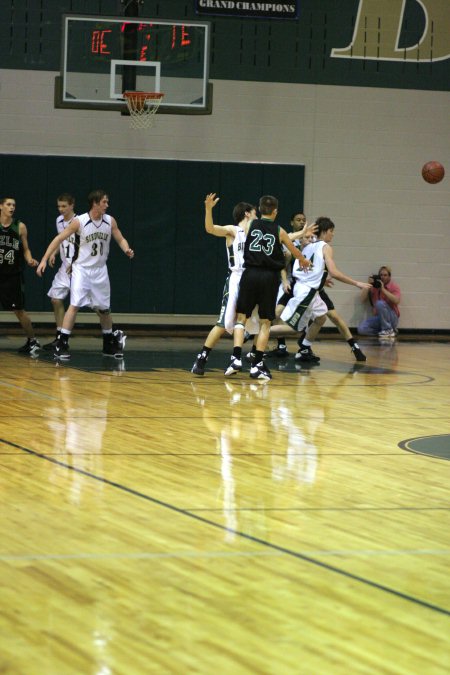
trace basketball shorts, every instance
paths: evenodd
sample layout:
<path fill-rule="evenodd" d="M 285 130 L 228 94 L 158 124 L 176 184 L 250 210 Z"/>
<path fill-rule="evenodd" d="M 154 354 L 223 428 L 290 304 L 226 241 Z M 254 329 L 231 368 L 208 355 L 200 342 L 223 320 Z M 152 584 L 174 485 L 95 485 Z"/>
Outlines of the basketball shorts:
<path fill-rule="evenodd" d="M 294 288 L 294 296 L 287 304 L 281 315 L 281 319 L 297 332 L 299 332 L 306 328 L 310 320 L 312 320 L 327 313 L 327 306 L 321 298 L 317 290 L 306 285 L 302 284 L 297 281 Z"/>
<path fill-rule="evenodd" d="M 233 271 L 228 276 L 225 282 L 220 313 L 216 325 L 224 328 L 228 333 L 232 334 L 234 328 L 236 316 L 236 307 L 240 281 L 242 272 Z"/>
<path fill-rule="evenodd" d="M 110 284 L 107 267 L 104 265 L 97 267 L 82 267 L 74 263 L 72 267 L 71 281 L 70 304 L 77 307 L 88 306 L 93 309 L 105 310 L 110 308 Z"/>
<path fill-rule="evenodd" d="M 232 334 L 235 325 L 237 300 L 239 292 L 239 286 L 242 274 L 242 271 L 232 271 L 227 278 L 224 285 L 222 303 L 220 313 L 216 325 L 224 328 L 228 333 Z M 258 313 L 256 308 L 246 323 L 245 329 L 252 335 L 259 333 L 259 320 Z"/>
<path fill-rule="evenodd" d="M 52 285 L 47 295 L 51 298 L 58 299 L 62 300 L 66 298 L 70 291 L 71 285 L 71 279 L 70 275 L 66 271 L 66 264 L 64 263 L 59 269 L 55 276 L 53 280 Z"/>
<path fill-rule="evenodd" d="M 279 290 L 277 298 L 277 305 L 281 305 L 285 307 L 289 301 L 293 296 L 294 292 L 295 278 L 290 280 L 291 287 L 290 291 L 286 292 L 284 290 L 282 284 L 280 284 Z"/>
<path fill-rule="evenodd" d="M 335 307 L 333 302 L 331 299 L 325 291 L 324 289 L 323 289 L 319 291 L 319 293 L 320 297 L 326 305 L 329 312 L 330 311 L 335 309 Z"/>
<path fill-rule="evenodd" d="M 24 286 L 24 282 L 22 273 L 15 274 L 10 274 L 0 275 L 0 303 L 4 310 L 23 310 L 25 305 Z"/>
<path fill-rule="evenodd" d="M 248 319 L 252 314 L 254 308 L 258 305 L 260 319 L 273 320 L 275 317 L 275 309 L 277 296 L 279 285 L 279 270 L 260 267 L 247 267 L 243 273 L 241 279 L 237 304 L 237 313 L 244 313 Z"/>

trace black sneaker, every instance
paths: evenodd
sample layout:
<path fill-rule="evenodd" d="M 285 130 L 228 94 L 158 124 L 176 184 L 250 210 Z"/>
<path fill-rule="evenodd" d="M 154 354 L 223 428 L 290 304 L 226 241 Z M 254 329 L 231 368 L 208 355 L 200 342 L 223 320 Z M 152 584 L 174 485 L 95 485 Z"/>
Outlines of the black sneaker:
<path fill-rule="evenodd" d="M 351 348 L 352 351 L 355 357 L 356 361 L 361 362 L 365 362 L 367 359 L 365 355 L 361 350 L 358 344 L 356 342 Z"/>
<path fill-rule="evenodd" d="M 44 344 L 42 347 L 44 350 L 49 351 L 54 351 L 58 342 L 58 337 L 56 337 L 52 342 Z"/>
<path fill-rule="evenodd" d="M 272 379 L 272 376 L 269 369 L 263 361 L 260 361 L 259 363 L 251 367 L 250 372 L 250 378 L 265 381 Z"/>
<path fill-rule="evenodd" d="M 124 348 L 125 350 L 125 345 L 127 337 L 122 330 L 118 329 L 116 329 L 113 333 L 113 337 L 114 341 L 119 348 L 123 353 Z"/>
<path fill-rule="evenodd" d="M 289 356 L 289 353 L 287 349 L 286 345 L 280 345 L 274 349 L 270 351 L 266 354 L 267 357 L 271 357 L 284 358 Z"/>
<path fill-rule="evenodd" d="M 199 376 L 203 376 L 205 372 L 205 368 L 207 359 L 200 353 L 199 353 L 191 369 L 191 373 L 192 373 Z"/>
<path fill-rule="evenodd" d="M 33 338 L 28 338 L 26 343 L 18 349 L 18 353 L 33 355 L 37 354 L 40 348 L 40 344 L 37 339 Z"/>
<path fill-rule="evenodd" d="M 55 347 L 54 354 L 54 358 L 60 360 L 69 360 L 71 356 L 68 343 L 65 343 L 58 339 L 58 343 Z"/>
<path fill-rule="evenodd" d="M 229 366 L 225 369 L 224 374 L 226 376 L 232 376 L 242 371 L 242 360 L 237 358 L 233 356 L 231 356 L 230 362 Z"/>
<path fill-rule="evenodd" d="M 251 350 L 253 351 L 248 352 L 245 357 L 247 361 L 253 363 L 255 355 L 255 351 Z"/>
<path fill-rule="evenodd" d="M 123 359 L 123 350 L 118 342 L 114 338 L 108 340 L 104 339 L 103 343 L 103 347 L 102 354 L 105 356 L 110 356 L 119 359 Z"/>
<path fill-rule="evenodd" d="M 301 347 L 295 355 L 295 359 L 297 362 L 310 363 L 320 363 L 320 357 L 315 354 L 309 346 L 307 347 Z"/>

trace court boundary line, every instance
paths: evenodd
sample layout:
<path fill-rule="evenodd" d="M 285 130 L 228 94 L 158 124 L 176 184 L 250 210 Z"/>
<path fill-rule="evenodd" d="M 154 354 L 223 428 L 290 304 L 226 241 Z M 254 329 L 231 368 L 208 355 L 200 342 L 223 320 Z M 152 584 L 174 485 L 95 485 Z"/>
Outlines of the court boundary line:
<path fill-rule="evenodd" d="M 0 438 L 0 442 L 10 446 L 15 447 L 35 458 L 44 460 L 80 474 L 131 495 L 140 498 L 178 514 L 187 517 L 225 532 L 229 532 L 243 539 L 308 563 L 370 587 L 419 606 L 450 617 L 450 610 L 428 602 L 353 573 L 344 570 L 306 555 L 276 544 L 271 543 L 249 534 L 225 526 L 191 512 L 150 496 L 104 477 L 98 476 L 88 471 L 75 467 L 33 450 L 26 448 L 6 439 Z"/>

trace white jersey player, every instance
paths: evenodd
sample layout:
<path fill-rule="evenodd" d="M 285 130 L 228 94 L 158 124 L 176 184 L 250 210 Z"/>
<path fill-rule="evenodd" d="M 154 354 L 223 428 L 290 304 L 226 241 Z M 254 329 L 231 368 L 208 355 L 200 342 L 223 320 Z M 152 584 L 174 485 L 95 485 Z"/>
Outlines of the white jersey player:
<path fill-rule="evenodd" d="M 75 235 L 75 252 L 71 268 L 71 281 L 70 304 L 65 314 L 61 332 L 55 350 L 55 359 L 70 359 L 68 341 L 76 320 L 78 308 L 88 306 L 96 310 L 99 316 L 103 334 L 103 355 L 122 358 L 125 337 L 121 331 L 117 330 L 113 333 L 110 309 L 110 283 L 106 264 L 108 256 L 111 237 L 115 239 L 121 249 L 131 259 L 135 254 L 120 231 L 114 218 L 105 214 L 110 202 L 108 196 L 103 190 L 95 190 L 88 195 L 89 211 L 73 220 L 71 224 L 50 243 L 37 269 L 38 276 L 42 276 L 48 260 L 61 244 L 72 235 Z"/>
<path fill-rule="evenodd" d="M 43 349 L 50 351 L 54 350 L 61 329 L 65 311 L 64 300 L 69 295 L 71 283 L 70 275 L 68 273 L 75 250 L 75 234 L 73 234 L 59 246 L 59 250 L 61 262 L 60 268 L 55 275 L 50 289 L 47 295 L 50 297 L 55 317 L 56 327 L 56 338 L 51 342 L 43 345 Z M 64 193 L 57 197 L 57 207 L 60 215 L 56 218 L 56 229 L 59 235 L 69 226 L 76 217 L 74 210 L 75 200 L 73 196 L 67 193 Z M 49 258 L 49 265 L 53 267 L 56 260 L 56 252 Z"/>
<path fill-rule="evenodd" d="M 293 291 L 293 297 L 289 300 L 280 317 L 287 325 L 279 325 L 271 327 L 271 335 L 276 336 L 289 334 L 291 330 L 299 332 L 308 325 L 309 320 L 319 317 L 326 317 L 328 309 L 326 303 L 319 297 L 319 291 L 323 286 L 328 275 L 344 283 L 353 285 L 359 288 L 365 288 L 370 285 L 355 280 L 341 272 L 335 265 L 331 243 L 333 239 L 335 227 L 334 223 L 327 216 L 316 219 L 317 231 L 317 241 L 309 244 L 303 249 L 303 254 L 313 263 L 308 271 L 301 270 L 297 264 L 294 265 L 293 276 L 296 280 Z M 319 359 L 311 351 L 311 341 L 304 337 L 299 354 L 298 361 L 315 362 Z"/>
<path fill-rule="evenodd" d="M 191 372 L 200 376 L 204 375 L 205 366 L 209 353 L 225 332 L 233 334 L 236 315 L 236 305 L 240 281 L 244 267 L 244 246 L 249 225 L 256 217 L 256 210 L 253 205 L 243 202 L 238 203 L 233 210 L 233 219 L 236 224 L 221 226 L 213 224 L 212 210 L 219 200 L 213 192 L 205 198 L 205 231 L 212 235 L 226 238 L 229 273 L 225 282 L 220 313 L 216 324 L 211 330 L 207 337 L 204 345 L 192 367 Z M 252 316 L 249 320 L 249 332 L 257 333 L 259 328 L 257 320 Z"/>

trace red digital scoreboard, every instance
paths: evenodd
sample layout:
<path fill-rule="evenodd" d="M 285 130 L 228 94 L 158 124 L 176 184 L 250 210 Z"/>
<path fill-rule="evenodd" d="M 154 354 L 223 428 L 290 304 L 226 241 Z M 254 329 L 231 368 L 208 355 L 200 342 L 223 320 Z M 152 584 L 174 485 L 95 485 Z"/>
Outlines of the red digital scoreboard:
<path fill-rule="evenodd" d="M 137 60 L 146 61 L 152 58 L 152 48 L 154 47 L 155 56 L 158 50 L 158 40 L 161 31 L 155 32 L 153 23 L 143 23 L 135 24 L 127 22 L 122 22 L 119 29 L 121 34 L 124 35 L 128 32 L 136 34 L 136 41 L 137 55 Z M 98 56 L 111 56 L 115 47 L 115 42 L 116 38 L 115 31 L 111 28 L 93 28 L 91 32 L 89 44 L 91 54 Z M 184 24 L 180 25 L 171 25 L 168 35 L 166 30 L 165 50 L 169 49 L 174 52 L 188 48 L 192 42 L 189 27 Z"/>

